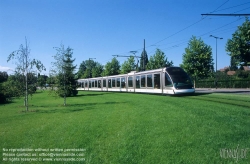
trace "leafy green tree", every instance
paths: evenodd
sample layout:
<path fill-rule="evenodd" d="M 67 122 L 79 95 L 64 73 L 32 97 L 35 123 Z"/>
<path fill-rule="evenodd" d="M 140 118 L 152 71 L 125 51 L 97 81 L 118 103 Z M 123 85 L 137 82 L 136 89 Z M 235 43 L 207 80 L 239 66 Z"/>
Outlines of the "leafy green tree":
<path fill-rule="evenodd" d="M 214 68 L 213 67 L 212 48 L 204 43 L 200 38 L 198 39 L 194 36 L 192 36 L 188 44 L 188 46 L 189 47 L 185 48 L 185 52 L 183 55 L 183 62 L 181 65 L 182 68 L 189 74 L 196 78 L 205 78 L 211 76 L 212 76 Z"/>
<path fill-rule="evenodd" d="M 157 49 L 154 55 L 150 57 L 149 62 L 147 64 L 147 69 L 149 70 L 161 68 L 166 67 L 173 66 L 173 62 L 171 61 L 169 62 L 165 54 L 159 49 Z"/>
<path fill-rule="evenodd" d="M 93 67 L 91 73 L 92 71 L 92 77 L 101 77 L 102 76 L 103 68 L 103 67 L 100 63 L 96 62 L 95 63 L 95 67 Z"/>
<path fill-rule="evenodd" d="M 121 66 L 121 73 L 124 74 L 128 73 L 135 70 L 136 68 L 136 66 L 134 56 L 131 56 L 125 61 L 124 62 Z"/>
<path fill-rule="evenodd" d="M 36 73 L 29 73 L 27 74 L 28 76 L 28 92 L 31 93 L 35 93 L 36 91 L 37 78 L 35 74 Z"/>
<path fill-rule="evenodd" d="M 82 62 L 79 67 L 79 69 L 77 73 L 78 78 L 85 78 L 83 77 L 86 70 L 87 70 L 86 61 L 82 61 Z"/>
<path fill-rule="evenodd" d="M 148 58 L 148 57 L 147 53 L 144 49 L 141 54 L 140 63 L 140 70 L 143 71 L 147 68 Z"/>
<path fill-rule="evenodd" d="M 10 75 L 7 81 L 3 83 L 4 89 L 4 94 L 8 95 L 8 98 L 11 99 L 13 97 L 19 97 L 24 96 L 24 94 L 25 86 L 23 85 L 25 78 L 26 77 L 21 74 L 15 73 L 14 75 Z M 27 90 L 32 90 L 30 89 L 29 89 Z"/>
<path fill-rule="evenodd" d="M 116 75 L 118 75 L 120 72 L 120 65 L 118 60 L 114 57 L 111 62 L 107 62 L 106 66 L 105 64 L 105 69 L 103 73 L 103 76 Z"/>
<path fill-rule="evenodd" d="M 72 50 L 69 46 L 66 50 L 63 45 L 61 45 L 61 47 L 57 48 L 56 47 L 57 53 L 54 57 L 54 58 L 56 61 L 52 63 L 54 68 L 52 71 L 53 74 L 56 78 L 55 83 L 55 87 L 50 88 L 58 95 L 62 97 L 64 97 L 64 107 L 66 104 L 66 97 L 73 96 L 77 95 L 78 91 L 77 93 L 76 77 L 74 71 L 76 68 L 76 66 L 72 64 L 75 60 L 76 59 L 72 59 L 73 49 Z"/>
<path fill-rule="evenodd" d="M 8 76 L 7 72 L 3 71 L 5 72 L 0 71 L 0 83 L 7 81 L 8 77 Z"/>
<path fill-rule="evenodd" d="M 54 84 L 55 86 L 56 78 L 56 77 L 51 75 L 51 73 L 48 78 L 47 77 L 46 81 L 48 85 L 53 87 Z"/>
<path fill-rule="evenodd" d="M 250 65 L 250 42 L 249 44 L 250 38 L 250 22 L 248 18 L 246 18 L 245 22 L 240 26 L 238 26 L 238 29 L 232 35 L 232 39 L 228 39 L 226 46 L 226 51 L 227 51 L 229 56 L 233 57 L 233 61 L 234 59 L 237 66 L 244 65 Z M 233 65 L 232 67 L 234 67 Z"/>
<path fill-rule="evenodd" d="M 22 83 L 15 83 L 13 82 L 17 82 L 12 80 L 14 76 L 12 75 L 11 74 L 8 78 L 8 80 L 1 83 L 0 84 L 0 103 L 6 103 L 7 101 L 11 101 L 13 97 L 16 97 L 23 96 L 23 92 L 22 91 L 20 95 L 18 95 L 18 94 L 20 90 L 19 88 L 18 90 L 18 86 Z"/>
<path fill-rule="evenodd" d="M 91 60 L 86 60 L 81 63 L 77 74 L 78 76 L 78 78 L 91 78 L 92 76 L 92 69 L 96 66 L 96 62 L 94 60 L 90 59 Z"/>
<path fill-rule="evenodd" d="M 5 103 L 7 100 L 7 96 L 4 92 L 5 88 L 4 89 L 3 83 L 8 80 L 8 76 L 7 72 L 1 72 L 0 70 L 0 103 Z"/>
<path fill-rule="evenodd" d="M 2 85 L 4 84 L 0 83 L 0 103 L 5 103 L 7 99 L 4 93 L 4 87 Z"/>
<path fill-rule="evenodd" d="M 24 96 L 24 90 L 26 89 L 24 84 L 26 79 L 24 75 L 17 73 L 13 74 L 15 75 L 10 75 L 6 81 L 2 83 L 0 83 L 2 87 L 0 92 L 5 96 L 5 103 L 6 101 L 10 101 L 15 97 L 20 97 Z M 28 73 L 27 76 L 28 76 L 27 80 L 28 90 L 29 95 L 31 95 L 36 92 L 36 86 L 37 78 L 34 73 Z"/>
<path fill-rule="evenodd" d="M 86 60 L 81 63 L 79 69 L 77 73 L 78 78 L 83 78 L 100 77 L 102 74 L 103 70 L 103 66 L 101 64 L 90 59 L 91 60 Z"/>
<path fill-rule="evenodd" d="M 235 56 L 231 56 L 230 65 L 230 67 L 229 67 L 231 71 L 236 71 L 238 69 L 237 64 L 237 59 L 236 61 Z"/>
<path fill-rule="evenodd" d="M 81 77 L 82 78 L 91 78 L 92 77 L 92 73 L 90 69 L 86 69 L 84 73 Z"/>
<path fill-rule="evenodd" d="M 48 76 L 44 75 L 42 75 L 38 74 L 37 83 L 38 86 L 42 88 L 45 87 L 46 87 L 46 83 Z"/>
<path fill-rule="evenodd" d="M 34 78 L 31 75 L 34 71 L 34 68 L 35 66 L 38 71 L 46 70 L 42 63 L 38 60 L 33 59 L 32 61 L 30 58 L 30 50 L 26 39 L 25 46 L 21 45 L 19 49 L 15 51 L 12 52 L 9 56 L 7 61 L 13 60 L 17 60 L 16 65 L 15 73 L 18 78 L 15 80 L 19 80 L 19 83 L 23 86 L 19 88 L 16 89 L 20 89 L 15 93 L 23 92 L 24 100 L 24 104 L 26 108 L 26 111 L 28 111 L 28 96 L 33 94 L 34 93 L 34 89 L 28 89 L 30 88 L 29 86 L 33 87 L 35 80 L 28 79 L 30 78 Z M 31 76 L 29 78 L 28 75 L 29 75 Z"/>

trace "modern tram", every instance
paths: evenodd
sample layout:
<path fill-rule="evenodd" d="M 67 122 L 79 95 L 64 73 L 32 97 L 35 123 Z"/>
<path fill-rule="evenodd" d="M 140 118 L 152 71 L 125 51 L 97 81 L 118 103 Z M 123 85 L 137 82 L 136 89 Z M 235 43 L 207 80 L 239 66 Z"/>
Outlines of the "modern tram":
<path fill-rule="evenodd" d="M 90 78 L 86 79 L 77 79 L 78 85 L 78 90 L 99 91 L 129 92 L 142 93 L 148 93 L 171 94 L 175 94 L 194 93 L 195 91 L 193 84 L 190 78 L 186 72 L 182 68 L 178 67 L 167 67 L 160 69 L 150 70 L 139 72 L 133 71 L 127 74 L 123 74 L 103 77 Z"/>

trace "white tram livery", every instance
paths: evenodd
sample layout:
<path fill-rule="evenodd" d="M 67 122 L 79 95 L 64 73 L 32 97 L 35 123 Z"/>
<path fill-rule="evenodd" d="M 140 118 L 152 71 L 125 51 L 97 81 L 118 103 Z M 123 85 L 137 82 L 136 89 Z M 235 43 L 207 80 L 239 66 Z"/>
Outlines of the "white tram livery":
<path fill-rule="evenodd" d="M 84 79 L 77 79 L 78 85 L 78 90 L 101 91 L 109 91 L 124 92 L 147 93 L 171 94 L 195 93 L 195 90 L 193 84 L 190 78 L 186 72 L 182 68 L 178 67 L 167 67 L 160 69 L 150 70 L 139 72 L 133 71 L 127 74 L 113 75 L 112 76 L 100 77 Z"/>

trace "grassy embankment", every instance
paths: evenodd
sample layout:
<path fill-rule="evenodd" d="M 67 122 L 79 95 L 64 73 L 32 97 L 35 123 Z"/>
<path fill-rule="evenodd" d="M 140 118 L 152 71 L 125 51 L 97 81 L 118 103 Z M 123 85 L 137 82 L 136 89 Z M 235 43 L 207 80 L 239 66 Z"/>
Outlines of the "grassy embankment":
<path fill-rule="evenodd" d="M 62 149 L 73 148 L 82 148 L 86 149 L 85 155 L 86 163 L 100 164 L 107 163 L 146 163 L 150 164 L 163 163 L 226 163 L 231 162 L 246 163 L 250 163 L 250 150 L 248 149 L 247 158 L 240 158 L 236 159 L 230 158 L 221 158 L 220 151 L 222 148 L 231 149 L 240 149 L 250 148 L 250 95 L 214 94 L 206 94 L 202 95 L 177 97 L 169 96 L 124 93 L 90 92 L 80 92 L 77 97 L 68 98 L 66 107 L 63 106 L 63 99 L 59 98 L 55 98 L 46 92 L 40 92 L 35 94 L 30 102 L 30 110 L 34 112 L 22 113 L 23 108 L 21 99 L 16 100 L 11 104 L 0 105 L 0 156 L 2 161 L 2 149 L 19 148 L 38 148 L 51 149 L 58 148 Z"/>

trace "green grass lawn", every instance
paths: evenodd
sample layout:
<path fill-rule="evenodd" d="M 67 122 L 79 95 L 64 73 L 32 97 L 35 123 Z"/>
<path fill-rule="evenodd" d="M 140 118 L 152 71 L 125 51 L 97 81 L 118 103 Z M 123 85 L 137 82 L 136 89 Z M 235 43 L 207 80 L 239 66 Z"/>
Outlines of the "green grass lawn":
<path fill-rule="evenodd" d="M 34 94 L 30 102 L 30 112 L 22 112 L 24 109 L 22 99 L 15 100 L 11 103 L 0 106 L 0 163 L 2 162 L 3 148 L 7 149 L 16 148 L 28 148 L 35 149 L 39 148 L 48 149 L 61 148 L 59 149 L 81 148 L 86 149 L 85 154 L 85 163 L 98 164 L 111 163 L 118 164 L 122 163 L 125 164 L 132 163 L 136 164 L 187 163 L 250 163 L 250 95 L 230 94 L 203 94 L 191 96 L 168 96 L 126 93 L 94 92 L 81 91 L 77 97 L 67 98 L 67 106 L 63 107 L 63 99 L 54 97 L 46 92 L 40 92 Z M 234 150 L 232 149 L 240 149 L 248 150 L 245 157 L 241 156 L 224 158 L 220 155 L 221 149 Z M 64 163 L 62 162 L 46 162 L 49 163 Z"/>

